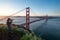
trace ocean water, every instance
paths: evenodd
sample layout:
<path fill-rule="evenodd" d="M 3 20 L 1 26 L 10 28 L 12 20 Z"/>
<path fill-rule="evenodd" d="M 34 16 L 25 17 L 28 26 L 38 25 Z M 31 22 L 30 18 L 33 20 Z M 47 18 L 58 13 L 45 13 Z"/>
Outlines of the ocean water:
<path fill-rule="evenodd" d="M 60 40 L 60 19 L 49 19 L 47 22 L 45 21 L 41 23 L 39 23 L 41 24 L 35 27 L 37 28 L 33 30 L 37 36 L 39 36 L 46 40 Z M 36 23 L 36 25 L 37 25 L 37 24 Z"/>
<path fill-rule="evenodd" d="M 50 19 L 46 22 L 47 21 L 43 20 L 30 24 L 30 30 L 32 30 L 36 35 L 37 36 L 42 38 L 46 40 L 60 40 L 60 19 Z M 19 24 L 19 25 L 26 22 L 26 18 L 15 17 L 11 19 L 13 19 L 13 24 Z M 3 19 L 5 20 L 0 21 L 0 23 L 6 24 L 6 20 L 8 19 Z M 29 21 L 32 21 L 40 18 L 30 18 L 31 20 Z"/>

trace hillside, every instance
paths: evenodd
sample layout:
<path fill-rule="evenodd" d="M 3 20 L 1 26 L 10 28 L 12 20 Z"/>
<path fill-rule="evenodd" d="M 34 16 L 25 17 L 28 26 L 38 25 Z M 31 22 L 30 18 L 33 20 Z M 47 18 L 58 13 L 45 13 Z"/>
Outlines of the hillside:
<path fill-rule="evenodd" d="M 0 27 L 0 40 L 41 40 L 41 38 L 36 37 L 36 36 L 33 32 L 23 28 L 12 28 L 12 30 L 13 31 L 9 32 L 7 27 Z M 1 26 L 2 26 L 2 25 L 1 24 Z"/>

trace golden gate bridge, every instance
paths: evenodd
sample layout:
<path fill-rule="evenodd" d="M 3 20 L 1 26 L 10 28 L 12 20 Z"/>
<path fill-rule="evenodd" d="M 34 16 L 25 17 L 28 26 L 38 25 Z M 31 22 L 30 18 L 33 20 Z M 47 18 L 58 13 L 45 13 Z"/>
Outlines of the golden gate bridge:
<path fill-rule="evenodd" d="M 26 23 L 19 24 L 22 25 L 26 25 L 26 29 L 29 29 L 30 28 L 30 24 L 35 22 L 40 21 L 45 19 L 48 20 L 48 16 L 44 17 L 46 18 L 42 18 L 38 17 L 40 18 L 30 22 L 30 7 L 28 7 L 26 8 L 25 8 L 21 10 L 20 10 L 17 12 L 12 14 L 7 17 L 5 17 L 2 19 L 0 20 L 3 20 L 7 18 L 14 16 L 12 15 L 16 15 L 16 14 L 21 12 L 25 10 L 26 9 Z"/>
<path fill-rule="evenodd" d="M 7 18 L 12 17 L 12 16 L 17 14 L 18 13 L 22 12 L 22 11 L 26 10 L 26 23 L 19 24 L 22 25 L 26 25 L 26 29 L 29 29 L 30 28 L 30 24 L 35 22 L 40 21 L 44 19 L 46 19 L 47 21 L 48 17 L 47 15 L 45 18 L 42 18 L 38 17 L 40 18 L 30 22 L 30 9 L 32 8 L 28 7 L 27 7 L 23 9 L 16 12 L 12 14 L 7 17 L 5 17 L 1 20 L 3 20 Z M 26 6 L 28 6 L 28 0 L 26 0 Z"/>

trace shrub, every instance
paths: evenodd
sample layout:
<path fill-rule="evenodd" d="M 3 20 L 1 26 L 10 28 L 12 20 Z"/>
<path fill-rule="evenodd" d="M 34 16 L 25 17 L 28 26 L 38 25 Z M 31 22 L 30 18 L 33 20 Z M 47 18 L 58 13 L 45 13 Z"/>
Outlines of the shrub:
<path fill-rule="evenodd" d="M 0 40 L 42 40 L 40 38 L 36 37 L 34 33 L 32 31 L 31 34 L 28 30 L 21 28 L 12 28 L 12 31 L 10 32 L 9 33 L 8 28 L 0 28 Z"/>

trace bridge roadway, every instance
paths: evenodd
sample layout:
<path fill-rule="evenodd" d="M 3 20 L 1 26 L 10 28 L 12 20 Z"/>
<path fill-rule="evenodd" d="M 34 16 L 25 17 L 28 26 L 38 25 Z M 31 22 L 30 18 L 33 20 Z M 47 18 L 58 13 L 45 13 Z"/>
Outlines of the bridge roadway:
<path fill-rule="evenodd" d="M 30 22 L 30 24 L 38 21 L 44 20 L 44 18 L 40 18 L 42 19 L 38 19 Z M 22 23 L 24 24 L 19 24 L 22 25 L 26 25 L 26 23 Z"/>

